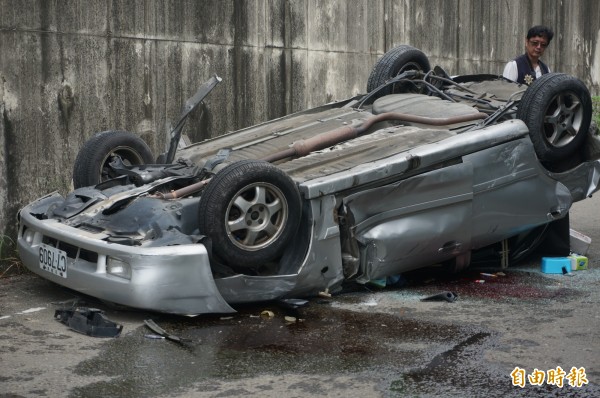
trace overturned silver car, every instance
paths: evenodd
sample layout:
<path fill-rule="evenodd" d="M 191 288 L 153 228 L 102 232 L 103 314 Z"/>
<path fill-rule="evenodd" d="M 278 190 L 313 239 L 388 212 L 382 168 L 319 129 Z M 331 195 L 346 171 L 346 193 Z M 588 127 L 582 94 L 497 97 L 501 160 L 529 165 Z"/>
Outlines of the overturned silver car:
<path fill-rule="evenodd" d="M 122 305 L 179 314 L 228 313 L 239 303 L 315 295 L 324 290 L 335 291 L 346 281 L 365 282 L 436 264 L 457 271 L 470 265 L 473 255 L 502 241 L 514 246 L 513 257 L 532 248 L 543 227 L 567 214 L 573 202 L 586 198 L 598 189 L 600 174 L 600 153 L 590 150 L 591 96 L 581 80 L 559 73 L 543 75 L 528 88 L 494 75 L 450 76 L 439 67 L 431 69 L 426 55 L 414 48 L 400 45 L 387 53 L 375 64 L 368 81 L 367 94 L 304 111 L 178 149 L 184 119 L 221 80 L 215 75 L 186 104 L 181 120 L 174 129 L 170 149 L 155 160 L 145 143 L 134 134 L 117 131 L 102 132 L 92 137 L 79 153 L 74 168 L 74 191 L 65 197 L 53 192 L 20 210 L 19 251 L 23 264 L 40 276 L 80 292 Z"/>

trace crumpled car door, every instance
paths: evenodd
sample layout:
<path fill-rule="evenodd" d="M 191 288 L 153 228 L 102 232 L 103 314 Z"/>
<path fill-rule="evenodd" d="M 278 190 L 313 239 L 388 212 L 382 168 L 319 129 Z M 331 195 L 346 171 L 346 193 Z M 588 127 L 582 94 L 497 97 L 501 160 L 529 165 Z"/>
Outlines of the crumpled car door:
<path fill-rule="evenodd" d="M 400 273 L 426 265 L 438 263 L 455 257 L 470 250 L 473 188 L 473 172 L 471 163 L 462 163 L 431 171 L 386 185 L 352 194 L 344 199 L 345 209 L 352 214 L 354 221 L 353 234 L 359 243 L 362 278 L 368 280 Z"/>

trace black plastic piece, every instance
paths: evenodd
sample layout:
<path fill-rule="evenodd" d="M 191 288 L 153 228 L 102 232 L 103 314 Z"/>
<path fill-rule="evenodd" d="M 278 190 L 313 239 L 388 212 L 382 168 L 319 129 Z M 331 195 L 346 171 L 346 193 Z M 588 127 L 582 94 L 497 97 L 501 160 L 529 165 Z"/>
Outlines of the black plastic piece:
<path fill-rule="evenodd" d="M 286 299 L 281 299 L 277 301 L 279 305 L 283 308 L 288 309 L 296 309 L 300 308 L 305 307 L 309 304 L 309 300 L 301 299 L 290 298 Z"/>
<path fill-rule="evenodd" d="M 229 156 L 231 152 L 230 148 L 219 149 L 218 153 L 206 162 L 203 169 L 208 172 L 213 171 L 214 167 L 226 160 Z"/>
<path fill-rule="evenodd" d="M 144 320 L 145 325 L 151 330 L 155 333 L 160 336 L 162 336 L 169 340 L 179 343 L 183 343 L 188 342 L 191 340 L 178 337 L 180 336 L 173 335 L 167 332 L 159 326 L 151 319 L 146 319 L 148 320 Z"/>
<path fill-rule="evenodd" d="M 421 301 L 441 301 L 454 302 L 458 297 L 457 293 L 451 292 L 443 292 L 438 294 L 421 299 Z"/>
<path fill-rule="evenodd" d="M 101 337 L 105 338 L 112 337 L 118 337 L 123 329 L 123 326 L 107 319 L 101 310 L 93 308 L 88 308 L 83 307 L 72 309 L 59 309 L 55 311 L 55 319 L 66 325 L 71 329 L 77 332 L 93 337 Z"/>

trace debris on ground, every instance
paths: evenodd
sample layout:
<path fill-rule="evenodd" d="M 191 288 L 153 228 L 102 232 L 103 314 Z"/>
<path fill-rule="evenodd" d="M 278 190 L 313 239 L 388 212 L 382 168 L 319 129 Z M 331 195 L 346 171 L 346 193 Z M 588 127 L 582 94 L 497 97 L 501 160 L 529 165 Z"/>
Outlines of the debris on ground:
<path fill-rule="evenodd" d="M 260 315 L 263 317 L 268 318 L 273 318 L 274 316 L 274 312 L 269 310 L 263 310 Z"/>
<path fill-rule="evenodd" d="M 571 269 L 571 260 L 567 257 L 543 257 L 541 263 L 541 272 L 548 274 L 567 274 Z"/>
<path fill-rule="evenodd" d="M 486 277 L 496 277 L 499 275 L 487 273 L 481 272 L 480 275 Z"/>
<path fill-rule="evenodd" d="M 152 334 L 145 334 L 144 337 L 150 339 L 166 339 L 166 337 L 160 335 Z"/>
<path fill-rule="evenodd" d="M 59 309 L 55 311 L 55 319 L 64 324 L 74 331 L 93 337 L 118 337 L 124 327 L 108 319 L 101 310 L 94 308 L 79 307 L 72 309 Z"/>
<path fill-rule="evenodd" d="M 190 341 L 190 340 L 180 338 L 179 336 L 173 335 L 167 332 L 155 323 L 152 319 L 147 319 L 149 320 L 144 320 L 145 325 L 155 333 L 160 336 L 162 336 L 167 339 L 178 343 L 182 343 Z M 147 334 L 146 337 L 148 336 Z"/>
<path fill-rule="evenodd" d="M 308 300 L 302 299 L 296 299 L 291 298 L 287 299 L 282 299 L 278 300 L 278 304 L 283 308 L 288 309 L 296 309 L 307 306 L 309 302 Z"/>
<path fill-rule="evenodd" d="M 448 292 L 444 292 L 430 296 L 421 299 L 421 301 L 441 301 L 454 302 L 458 297 L 457 293 L 446 291 Z"/>

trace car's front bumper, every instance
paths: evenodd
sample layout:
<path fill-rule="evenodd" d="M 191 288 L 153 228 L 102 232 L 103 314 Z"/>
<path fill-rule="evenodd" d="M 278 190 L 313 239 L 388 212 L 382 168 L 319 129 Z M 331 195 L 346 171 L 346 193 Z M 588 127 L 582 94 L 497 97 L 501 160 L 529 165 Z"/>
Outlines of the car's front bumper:
<path fill-rule="evenodd" d="M 23 208 L 20 213 L 20 227 L 18 239 L 19 254 L 25 266 L 35 273 L 63 286 L 100 299 L 137 308 L 180 314 L 223 313 L 235 312 L 220 294 L 213 278 L 206 248 L 201 244 L 154 247 L 135 247 L 106 242 L 94 236 L 92 232 L 88 234 L 51 219 L 43 220 L 33 215 L 61 197 L 55 194 L 44 197 Z M 51 242 L 67 249 L 67 278 L 43 270 L 40 266 L 39 246 L 44 242 Z M 107 273 L 107 261 L 110 257 L 130 265 L 130 279 Z"/>

